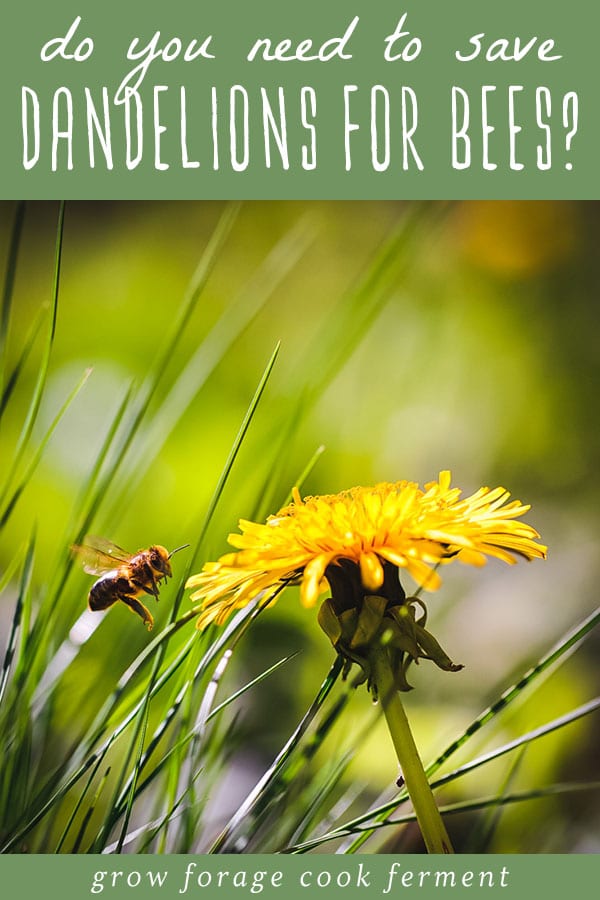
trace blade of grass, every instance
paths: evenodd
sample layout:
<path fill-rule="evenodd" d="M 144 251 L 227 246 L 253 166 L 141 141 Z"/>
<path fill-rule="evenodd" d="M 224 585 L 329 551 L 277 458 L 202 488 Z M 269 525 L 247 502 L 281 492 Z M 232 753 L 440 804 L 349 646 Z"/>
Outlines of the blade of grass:
<path fill-rule="evenodd" d="M 203 289 L 234 223 L 238 210 L 238 204 L 226 207 L 201 257 L 186 293 L 172 330 L 147 377 L 144 389 L 130 420 L 124 429 L 124 435 L 118 436 L 118 430 L 127 409 L 134 399 L 133 386 L 129 388 L 111 426 L 104 445 L 98 458 L 94 472 L 88 483 L 86 495 L 89 499 L 89 507 L 71 543 L 76 543 L 84 536 L 98 512 L 101 504 L 108 496 L 110 487 L 116 478 L 135 436 L 139 429 L 171 358 L 200 297 Z M 73 561 L 69 559 L 67 572 L 62 575 L 50 606 L 53 611 L 59 608 L 58 600 Z M 113 449 L 113 455 L 109 465 L 101 476 L 102 467 L 108 455 L 109 449 Z"/>
<path fill-rule="evenodd" d="M 45 306 L 40 308 L 24 340 L 18 357 L 3 387 L 0 398 L 0 422 L 4 413 L 7 408 L 15 388 L 24 369 L 43 324 L 46 315 L 49 307 Z"/>
<path fill-rule="evenodd" d="M 577 782 L 567 783 L 558 783 L 545 787 L 517 792 L 500 797 L 492 796 L 464 801 L 440 808 L 445 814 L 457 814 L 485 809 L 498 805 L 502 806 L 537 799 L 585 791 L 595 791 L 600 789 L 600 780 L 586 783 Z M 389 824 L 396 824 L 392 820 Z"/>
<path fill-rule="evenodd" d="M 96 765 L 93 767 L 88 779 L 82 791 L 79 795 L 76 803 L 68 819 L 57 844 L 54 852 L 57 854 L 61 852 L 69 832 L 74 822 L 93 783 L 99 769 L 102 763 L 103 758 L 98 758 Z M 106 779 L 110 771 L 110 767 L 106 772 L 104 778 Z M 95 799 L 92 804 L 95 805 Z"/>
<path fill-rule="evenodd" d="M 247 829 L 254 838 L 258 831 L 258 822 L 264 820 L 267 826 L 271 811 L 277 816 L 277 841 L 276 850 L 293 840 L 292 836 L 302 826 L 292 814 L 288 826 L 282 823 L 278 811 L 281 799 L 289 797 L 303 789 L 302 786 L 311 770 L 312 761 L 337 723 L 340 721 L 349 701 L 354 695 L 359 682 L 355 680 L 350 683 L 346 683 L 341 694 L 333 702 L 331 709 L 323 711 L 321 720 L 317 722 L 312 734 L 298 746 L 298 751 L 288 767 L 282 771 L 278 780 L 274 782 L 268 794 L 264 799 L 258 816 Z M 381 710 L 378 706 L 368 721 L 353 737 L 351 746 L 341 759 L 334 763 L 334 769 L 339 776 L 352 759 L 361 742 L 372 733 L 374 723 L 381 716 Z M 319 767 L 316 781 L 312 783 L 311 788 L 317 805 L 325 801 L 327 792 L 333 790 L 337 784 L 328 777 L 322 778 L 326 773 Z M 300 819 L 307 822 L 307 806 L 304 800 Z M 290 836 L 285 838 L 286 826 Z M 247 853 L 249 848 L 243 848 Z"/>
<path fill-rule="evenodd" d="M 88 368 L 77 385 L 73 388 L 60 408 L 40 442 L 25 469 L 22 478 L 9 499 L 0 513 L 0 530 L 5 527 L 21 495 L 27 486 L 37 467 L 45 449 L 56 428 L 66 412 L 86 382 L 92 370 Z"/>
<path fill-rule="evenodd" d="M 23 228 L 25 209 L 25 201 L 19 201 L 16 206 L 11 233 L 2 296 L 2 302 L 0 316 L 0 395 L 4 398 L 5 391 L 4 386 L 6 351 L 7 347 L 17 263 Z M 4 408 L 4 404 L 0 404 L 0 419 Z"/>
<path fill-rule="evenodd" d="M 98 478 L 131 396 L 131 386 L 126 393 L 112 421 L 86 483 L 86 487 L 75 505 L 79 511 L 79 524 L 68 526 L 67 536 L 60 541 L 61 553 L 52 571 L 56 573 L 50 584 L 46 600 L 39 611 L 28 641 L 27 676 L 35 683 L 33 715 L 46 702 L 70 662 L 79 650 L 74 647 L 69 633 L 50 661 L 44 657 L 44 635 L 49 632 L 56 633 L 55 621 L 62 608 L 61 597 L 74 564 L 74 556 L 64 550 L 75 544 L 81 544 L 108 486 L 106 482 Z"/>
<path fill-rule="evenodd" d="M 600 609 L 597 609 L 571 630 L 555 644 L 553 648 L 546 654 L 515 683 L 500 695 L 499 699 L 478 716 L 457 740 L 451 743 L 447 749 L 428 766 L 427 771 L 428 776 L 435 773 L 466 741 L 519 697 L 523 691 L 535 682 L 540 676 L 561 659 L 564 661 L 567 653 L 575 648 L 600 622 Z"/>
<path fill-rule="evenodd" d="M 198 737 L 202 738 L 205 732 L 207 717 L 209 713 L 220 681 L 231 658 L 233 650 L 230 646 L 217 663 L 203 696 L 199 714 L 199 721 L 190 734 L 190 739 L 193 743 Z M 158 743 L 166 731 L 187 694 L 189 689 L 196 679 L 192 678 L 185 683 L 164 721 L 160 724 L 144 754 L 140 767 L 140 773 L 149 760 Z M 172 788 L 168 795 L 171 810 L 163 819 L 161 842 L 163 852 L 166 845 L 168 825 L 174 813 L 185 797 L 189 796 L 200 771 L 199 767 L 192 765 L 193 772 L 190 781 L 185 789 L 178 798 L 173 799 L 177 788 L 178 779 L 172 778 Z M 159 774 L 166 761 L 164 756 L 152 773 L 139 787 L 138 796 L 149 783 Z M 178 758 L 177 773 L 181 770 L 179 751 L 182 745 L 180 741 L 165 756 L 171 756 L 174 752 Z M 189 758 L 193 759 L 195 755 L 192 748 Z M 155 835 L 150 835 L 149 840 L 153 840 Z M 124 793 L 128 793 L 126 784 Z M 124 844 L 129 840 L 127 835 Z"/>
<path fill-rule="evenodd" d="M 30 539 L 25 556 L 19 589 L 3 663 L 2 672 L 0 679 L 0 707 L 2 703 L 8 682 L 9 674 L 15 651 L 16 642 L 26 597 L 30 590 L 33 567 L 35 544 L 35 530 Z"/>
<path fill-rule="evenodd" d="M 105 754 L 112 744 L 125 730 L 138 713 L 141 705 L 139 702 L 125 717 L 98 750 L 85 752 L 78 741 L 66 756 L 66 762 L 57 767 L 56 774 L 49 777 L 49 785 L 54 785 L 54 789 L 46 800 L 49 789 L 47 786 L 31 798 L 28 807 L 28 818 L 12 836 L 7 837 L 5 844 L 0 848 L 0 853 L 9 852 L 29 833 L 68 792 L 87 771 Z M 199 610 L 192 610 L 169 629 L 168 634 L 159 636 L 156 640 L 166 640 L 177 630 L 197 615 Z M 156 685 L 155 690 L 158 691 L 171 677 L 183 660 L 181 655 L 171 665 Z"/>
<path fill-rule="evenodd" d="M 99 785 L 90 805 L 87 809 L 83 818 L 72 848 L 70 852 L 74 854 L 79 852 L 86 830 L 97 805 L 99 799 L 107 783 L 110 770 L 108 768 Z"/>
<path fill-rule="evenodd" d="M 20 566 L 22 557 L 26 551 L 26 546 L 22 545 L 14 554 L 8 565 L 0 576 L 0 596 L 12 582 L 15 575 Z"/>
<path fill-rule="evenodd" d="M 235 202 L 227 204 L 199 261 L 196 269 L 192 276 L 181 307 L 173 325 L 171 335 L 164 348 L 158 355 L 149 372 L 148 378 L 150 399 L 171 359 L 173 351 L 184 333 L 191 316 L 219 257 L 219 253 L 230 233 L 241 207 L 241 203 Z"/>
<path fill-rule="evenodd" d="M 81 543 L 88 531 L 96 514 L 102 498 L 108 489 L 112 475 L 111 470 L 101 478 L 103 470 L 119 429 L 132 399 L 134 387 L 132 382 L 126 390 L 108 429 L 91 471 L 85 482 L 84 489 L 76 507 L 80 512 L 78 517 L 79 523 L 70 529 L 74 534 L 74 538 L 70 543 Z M 72 556 L 67 557 L 72 561 Z"/>
<path fill-rule="evenodd" d="M 312 811 L 309 806 L 297 825 L 295 834 L 290 837 L 289 842 L 296 843 L 302 839 L 302 832 L 309 828 L 311 818 L 315 818 L 320 804 L 324 801 L 328 793 L 332 792 L 337 786 L 342 775 L 356 755 L 357 750 L 365 740 L 370 736 L 377 721 L 381 718 L 382 711 L 378 705 L 357 734 L 353 738 L 349 749 L 343 753 L 340 759 L 334 762 L 333 773 L 325 783 L 319 783 L 315 792 L 315 802 Z M 318 746 L 309 749 L 307 756 L 307 761 L 313 756 L 318 748 L 322 743 L 335 722 L 336 715 L 330 714 L 320 730 Z M 338 713 L 342 713 L 345 703 L 339 707 Z M 341 808 L 338 817 L 331 819 L 332 824 L 342 813 Z M 319 823 L 319 827 L 323 830 L 323 823 Z M 354 797 L 359 795 L 353 791 Z M 337 712 L 334 707 L 333 713 Z"/>
<path fill-rule="evenodd" d="M 239 208 L 239 204 L 228 204 L 225 209 L 202 255 L 191 280 L 170 335 L 159 352 L 147 375 L 143 389 L 131 422 L 123 438 L 112 467 L 112 479 L 116 475 L 148 410 L 169 363 L 182 336 L 217 260 L 220 252 L 234 224 Z"/>
<path fill-rule="evenodd" d="M 135 758 L 131 781 L 131 786 L 125 807 L 122 827 L 117 844 L 116 853 L 120 854 L 123 850 L 124 841 L 126 837 L 133 808 L 140 771 L 140 767 L 143 754 L 148 722 L 151 693 L 152 686 L 155 684 L 162 661 L 158 653 L 141 710 L 137 722 L 137 726 L 131 739 L 130 751 L 126 754 L 118 784 L 120 788 L 129 766 L 129 761 L 135 754 Z M 115 790 L 114 799 L 110 806 L 111 811 L 115 810 L 118 794 Z M 114 820 L 116 813 L 112 812 L 110 817 Z M 137 743 L 137 752 L 135 747 Z"/>
<path fill-rule="evenodd" d="M 328 696 L 343 668 L 341 657 L 337 656 L 329 672 L 312 703 L 295 730 L 272 764 L 259 781 L 216 839 L 211 848 L 210 853 L 223 852 L 230 838 L 244 819 L 253 809 L 262 796 L 264 790 L 281 772 L 302 736 L 304 735 Z"/>
<path fill-rule="evenodd" d="M 559 795 L 600 789 L 600 781 L 584 783 L 561 783 L 542 788 L 529 790 L 506 795 L 500 798 L 495 795 L 441 806 L 439 811 L 444 815 L 450 815 L 482 810 L 499 805 L 503 806 L 535 799 L 540 799 Z M 301 854 L 320 848 L 324 843 L 344 837 L 360 834 L 364 831 L 379 831 L 385 828 L 411 823 L 417 820 L 413 812 L 408 814 L 383 821 L 371 826 L 358 824 L 350 826 L 344 831 L 335 831 L 316 839 L 309 840 L 288 849 L 282 852 L 294 854 Z"/>
<path fill-rule="evenodd" d="M 326 832 L 333 826 L 333 822 L 339 820 L 360 795 L 364 787 L 354 784 L 346 791 L 340 801 L 332 806 L 330 813 L 327 812 L 327 806 L 332 795 L 338 790 L 342 779 L 355 755 L 354 750 L 350 750 L 339 759 L 331 768 L 330 772 L 314 786 L 310 797 L 304 804 L 300 818 L 296 823 L 294 830 L 283 846 L 295 845 L 300 843 L 305 839 L 307 834 L 316 829 Z"/>
<path fill-rule="evenodd" d="M 252 399 L 218 480 L 206 513 L 187 569 L 186 580 L 200 552 L 210 525 L 223 493 L 226 484 L 244 439 L 247 433 L 276 361 L 281 345 L 278 343 L 269 360 Z M 177 614 L 178 609 L 174 608 L 173 615 Z"/>
<path fill-rule="evenodd" d="M 468 842 L 469 852 L 480 853 L 488 852 L 498 828 L 504 811 L 504 808 L 500 802 L 496 806 L 488 808 L 482 822 L 478 822 L 472 830 Z M 510 793 L 525 756 L 525 749 L 524 747 L 512 762 L 500 786 L 499 799 Z"/>
<path fill-rule="evenodd" d="M 55 253 L 55 257 L 52 296 L 48 332 L 35 386 L 25 419 L 13 457 L 4 481 L 4 486 L 0 495 L 0 505 L 3 504 L 15 474 L 21 464 L 22 457 L 28 445 L 38 414 L 46 384 L 56 329 L 61 268 L 65 205 L 62 201 L 59 207 Z"/>
<path fill-rule="evenodd" d="M 226 207 L 200 260 L 192 278 L 170 336 L 146 380 L 146 388 L 118 445 L 114 445 L 121 422 L 133 396 L 132 386 L 128 390 L 113 422 L 97 460 L 94 470 L 88 482 L 86 493 L 87 509 L 73 538 L 67 544 L 80 543 L 98 512 L 100 505 L 108 496 L 110 487 L 116 478 L 135 436 L 139 429 L 167 365 L 198 301 L 223 245 L 229 234 L 238 212 L 238 204 Z M 48 620 L 43 622 L 43 631 L 51 626 L 51 620 L 58 615 L 61 608 L 60 599 L 73 564 L 70 554 L 66 559 L 58 581 L 45 608 L 48 612 Z M 114 446 L 115 450 L 110 465 L 101 476 L 102 467 L 108 455 L 109 449 Z M 145 458 L 150 455 L 146 451 Z"/>
<path fill-rule="evenodd" d="M 600 696 L 569 712 L 497 748 L 472 760 L 440 778 L 432 782 L 432 787 L 440 787 L 489 762 L 498 758 L 503 755 L 564 727 L 593 712 L 600 708 Z"/>

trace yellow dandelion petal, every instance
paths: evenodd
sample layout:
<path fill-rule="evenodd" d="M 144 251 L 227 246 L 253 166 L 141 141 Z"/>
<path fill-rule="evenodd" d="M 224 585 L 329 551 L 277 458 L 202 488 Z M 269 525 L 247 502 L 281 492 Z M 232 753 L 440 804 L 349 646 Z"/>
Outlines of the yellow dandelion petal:
<path fill-rule="evenodd" d="M 407 562 L 406 556 L 400 553 L 387 548 L 380 548 L 379 555 L 382 559 L 387 561 L 398 568 L 406 568 Z"/>
<path fill-rule="evenodd" d="M 380 588 L 383 582 L 384 576 L 383 568 L 379 559 L 375 553 L 362 553 L 359 560 L 361 579 L 363 585 L 366 590 L 373 592 Z"/>
<path fill-rule="evenodd" d="M 451 472 L 448 470 L 444 470 L 439 473 L 439 487 L 441 491 L 445 491 L 449 490 L 451 481 Z"/>
<path fill-rule="evenodd" d="M 424 590 L 433 591 L 438 590 L 441 584 L 441 579 L 438 573 L 432 569 L 420 559 L 409 559 L 407 561 L 407 568 L 410 574 L 414 579 Z"/>
<path fill-rule="evenodd" d="M 463 563 L 478 567 L 485 565 L 487 561 L 485 554 L 479 551 L 470 549 L 461 549 L 456 558 Z M 514 560 L 510 559 L 506 562 L 511 562 Z"/>
<path fill-rule="evenodd" d="M 320 555 L 316 557 L 307 564 L 304 570 L 304 575 L 301 584 L 301 601 L 304 606 L 310 607 L 315 605 L 321 592 L 321 586 L 324 573 L 327 566 L 332 559 L 333 553 Z"/>

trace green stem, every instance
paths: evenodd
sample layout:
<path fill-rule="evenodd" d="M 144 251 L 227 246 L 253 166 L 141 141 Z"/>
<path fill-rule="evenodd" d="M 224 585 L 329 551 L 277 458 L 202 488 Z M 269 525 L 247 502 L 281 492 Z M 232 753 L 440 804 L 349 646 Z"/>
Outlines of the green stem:
<path fill-rule="evenodd" d="M 399 692 L 396 687 L 386 648 L 376 648 L 371 654 L 372 673 L 401 769 L 403 777 L 428 853 L 450 854 L 454 852 L 451 842 L 437 807 L 414 740 Z"/>

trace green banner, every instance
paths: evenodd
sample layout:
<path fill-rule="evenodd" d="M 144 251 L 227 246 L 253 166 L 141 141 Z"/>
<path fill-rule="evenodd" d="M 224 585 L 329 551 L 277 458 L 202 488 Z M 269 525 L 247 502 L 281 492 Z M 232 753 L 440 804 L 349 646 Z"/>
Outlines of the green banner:
<path fill-rule="evenodd" d="M 5 895 L 31 897 L 49 893 L 64 900 L 79 900 L 87 896 L 101 896 L 103 900 L 122 900 L 139 897 L 175 900 L 179 898 L 260 896 L 267 900 L 284 896 L 289 900 L 336 897 L 345 900 L 379 897 L 417 896 L 423 900 L 448 896 L 465 895 L 502 897 L 506 900 L 530 900 L 531 896 L 564 897 L 576 887 L 578 898 L 597 897 L 597 887 L 593 877 L 597 870 L 597 859 L 592 856 L 555 856 L 542 858 L 528 855 L 494 856 L 465 855 L 457 858 L 383 855 L 379 856 L 345 857 L 326 855 L 292 857 L 254 855 L 245 856 L 127 856 L 35 857 L 35 865 L 31 865 L 31 858 L 14 856 L 0 861 Z"/>
<path fill-rule="evenodd" d="M 274 0 L 225 0 L 219 4 L 143 1 L 91 4 L 60 0 L 32 11 L 29 5 L 13 5 L 4 14 L 1 90 L 3 137 L 0 148 L 0 196 L 5 198 L 172 199 L 207 198 L 597 198 L 600 194 L 596 172 L 600 141 L 596 41 L 600 9 L 586 0 L 575 0 L 566 7 L 541 1 L 415 0 L 331 4 L 310 0 L 294 6 Z"/>

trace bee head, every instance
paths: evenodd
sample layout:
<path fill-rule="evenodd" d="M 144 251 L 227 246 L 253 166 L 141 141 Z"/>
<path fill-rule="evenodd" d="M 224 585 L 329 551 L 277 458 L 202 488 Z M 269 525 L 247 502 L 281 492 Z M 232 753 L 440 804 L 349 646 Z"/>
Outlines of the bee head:
<path fill-rule="evenodd" d="M 172 577 L 172 572 L 170 562 L 170 556 L 166 548 L 160 545 L 154 545 L 150 547 L 148 552 L 150 565 L 155 571 L 167 577 Z"/>

